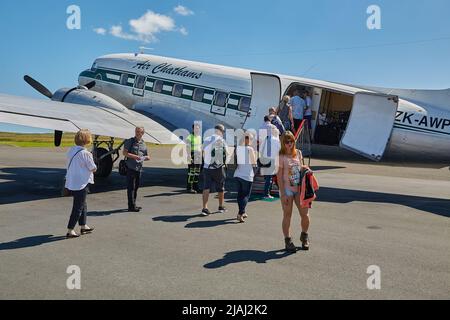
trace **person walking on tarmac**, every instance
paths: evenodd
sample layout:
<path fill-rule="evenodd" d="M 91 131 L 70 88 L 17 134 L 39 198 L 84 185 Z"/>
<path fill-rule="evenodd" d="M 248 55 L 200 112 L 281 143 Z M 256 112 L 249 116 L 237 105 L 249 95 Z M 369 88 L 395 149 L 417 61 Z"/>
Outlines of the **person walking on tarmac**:
<path fill-rule="evenodd" d="M 194 194 L 199 192 L 199 178 L 201 169 L 202 161 L 202 138 L 200 125 L 197 123 L 195 123 L 192 128 L 192 133 L 187 137 L 186 141 L 188 160 L 187 189 L 187 191 Z"/>

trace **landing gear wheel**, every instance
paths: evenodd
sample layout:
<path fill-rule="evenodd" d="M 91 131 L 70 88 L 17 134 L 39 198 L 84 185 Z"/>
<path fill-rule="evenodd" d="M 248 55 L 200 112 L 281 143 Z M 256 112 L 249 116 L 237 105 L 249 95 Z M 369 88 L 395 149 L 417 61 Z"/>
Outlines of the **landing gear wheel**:
<path fill-rule="evenodd" d="M 108 155 L 100 161 L 100 163 L 96 160 L 97 170 L 95 174 L 96 177 L 104 178 L 108 177 L 111 173 L 112 172 L 113 164 L 112 156 Z M 108 150 L 104 148 L 99 148 L 97 149 L 96 150 L 96 159 L 98 159 L 102 157 L 103 155 L 108 153 Z"/>

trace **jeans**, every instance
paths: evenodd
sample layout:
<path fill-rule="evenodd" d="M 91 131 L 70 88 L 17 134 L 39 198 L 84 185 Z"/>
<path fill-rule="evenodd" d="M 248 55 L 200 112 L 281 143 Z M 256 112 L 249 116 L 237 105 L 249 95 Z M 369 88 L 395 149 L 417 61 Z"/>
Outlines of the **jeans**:
<path fill-rule="evenodd" d="M 271 175 L 267 175 L 269 176 L 264 176 L 265 180 L 264 192 L 264 196 L 269 196 L 272 188 L 273 182 L 273 176 Z"/>
<path fill-rule="evenodd" d="M 79 191 L 72 191 L 73 199 L 73 206 L 71 214 L 68 225 L 67 229 L 74 229 L 77 222 L 82 226 L 86 225 L 87 215 L 87 201 L 86 201 L 88 190 L 88 185 L 85 188 Z"/>
<path fill-rule="evenodd" d="M 128 168 L 127 175 L 127 187 L 128 205 L 128 209 L 132 209 L 136 207 L 136 203 L 137 193 L 140 183 L 141 175 L 141 171 L 138 171 L 132 170 Z"/>
<path fill-rule="evenodd" d="M 251 193 L 252 185 L 253 183 L 240 178 L 236 178 L 238 183 L 238 192 L 237 199 L 239 210 L 239 215 L 243 215 L 246 211 L 245 212 Z"/>

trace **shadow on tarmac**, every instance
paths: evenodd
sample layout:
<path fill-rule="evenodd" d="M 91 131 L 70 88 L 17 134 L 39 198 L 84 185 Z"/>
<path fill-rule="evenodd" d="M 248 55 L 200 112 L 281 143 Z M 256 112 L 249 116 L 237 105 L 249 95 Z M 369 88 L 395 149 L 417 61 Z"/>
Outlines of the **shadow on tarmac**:
<path fill-rule="evenodd" d="M 225 225 L 233 225 L 238 224 L 236 218 L 232 218 L 234 219 L 216 220 L 212 220 L 198 221 L 190 223 L 185 226 L 185 228 L 210 228 Z"/>
<path fill-rule="evenodd" d="M 266 263 L 271 260 L 275 260 L 284 258 L 293 254 L 294 253 L 289 253 L 284 250 L 280 249 L 281 250 L 268 251 L 268 252 L 256 250 L 241 250 L 229 252 L 225 254 L 223 258 L 208 263 L 204 265 L 204 268 L 209 269 L 215 269 L 219 268 L 224 267 L 230 264 L 245 262 L 254 262 L 259 264 Z"/>
<path fill-rule="evenodd" d="M 65 173 L 65 169 L 41 168 L 2 168 L 0 172 L 0 180 L 6 180 L 0 184 L 0 204 L 12 204 L 38 200 L 56 198 L 60 197 L 63 178 Z M 355 201 L 362 202 L 397 204 L 445 217 L 450 217 L 450 199 L 392 194 L 387 193 L 323 187 L 318 192 L 318 202 L 347 203 Z M 185 187 L 185 169 L 151 168 L 145 168 L 142 181 L 142 187 L 158 186 L 179 189 Z M 126 194 L 126 180 L 115 171 L 107 179 L 96 179 L 96 183 L 90 188 L 92 194 L 121 190 Z M 227 192 L 225 199 L 235 199 L 234 192 L 236 184 L 233 179 L 228 178 L 227 185 L 231 190 Z M 179 190 L 172 193 L 164 193 L 146 197 L 153 197 L 182 194 Z M 107 215 L 121 212 L 113 211 L 104 213 L 94 213 L 90 214 Z M 317 167 L 316 171 L 332 169 L 337 167 Z M 195 225 L 189 227 L 200 227 Z"/>
<path fill-rule="evenodd" d="M 10 242 L 0 243 L 0 251 L 5 250 L 10 250 L 19 249 L 38 246 L 41 245 L 48 243 L 59 241 L 66 240 L 66 237 L 64 236 L 44 235 L 41 235 L 39 236 L 35 236 L 18 239 Z"/>
<path fill-rule="evenodd" d="M 378 192 L 362 191 L 358 190 L 331 188 L 322 186 L 318 192 L 318 197 L 317 201 L 321 202 L 340 203 L 349 203 L 355 201 L 361 202 L 382 203 L 387 203 L 401 205 L 445 217 L 450 218 L 450 199 L 444 199 L 425 197 L 393 194 Z"/>
<path fill-rule="evenodd" d="M 193 215 L 181 215 L 165 216 L 161 216 L 152 218 L 153 221 L 172 222 L 186 222 L 193 218 L 202 217 L 202 215 L 200 214 L 197 214 Z"/>

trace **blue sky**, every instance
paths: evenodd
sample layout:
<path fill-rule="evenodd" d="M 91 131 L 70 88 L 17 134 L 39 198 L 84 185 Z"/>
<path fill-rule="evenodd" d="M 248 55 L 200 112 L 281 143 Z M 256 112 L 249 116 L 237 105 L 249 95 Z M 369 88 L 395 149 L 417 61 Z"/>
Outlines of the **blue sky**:
<path fill-rule="evenodd" d="M 90 66 L 95 58 L 108 53 L 135 52 L 141 46 L 153 48 L 149 53 L 153 54 L 266 71 L 346 83 L 391 87 L 439 89 L 450 88 L 450 0 L 279 0 L 241 0 L 215 1 L 211 0 L 183 1 L 119 1 L 49 0 L 39 1 L 1 0 L 0 5 L 0 38 L 2 42 L 0 53 L 0 92 L 14 95 L 41 97 L 22 80 L 24 74 L 29 74 L 45 84 L 51 91 L 76 85 L 78 73 Z M 70 30 L 65 26 L 69 15 L 65 12 L 71 4 L 81 8 L 81 30 Z M 366 11 L 370 5 L 378 5 L 381 10 L 381 30 L 368 30 L 366 23 L 369 16 Z M 0 131 L 19 128 L 0 124 Z"/>

